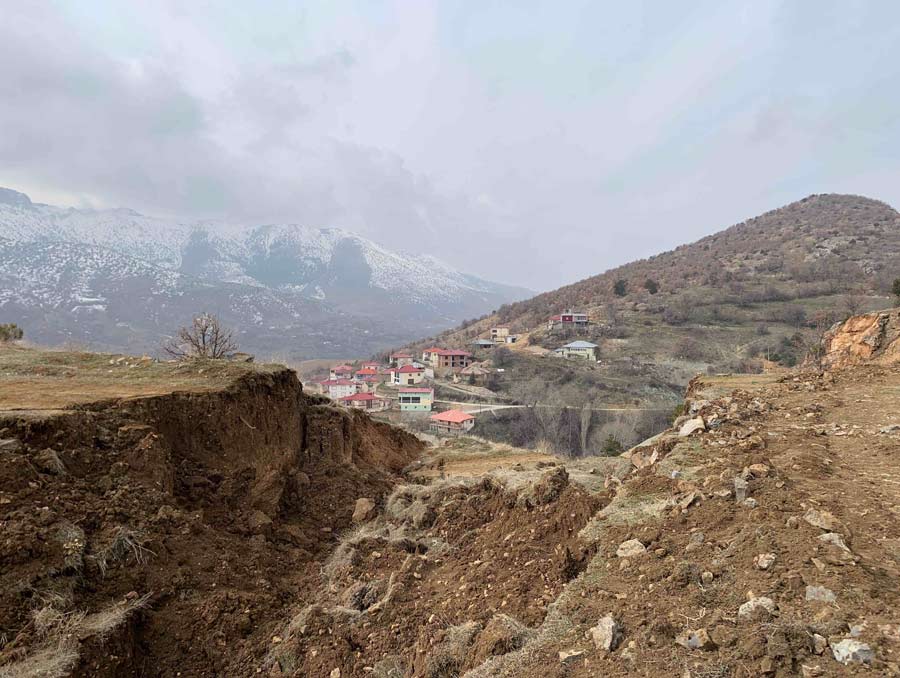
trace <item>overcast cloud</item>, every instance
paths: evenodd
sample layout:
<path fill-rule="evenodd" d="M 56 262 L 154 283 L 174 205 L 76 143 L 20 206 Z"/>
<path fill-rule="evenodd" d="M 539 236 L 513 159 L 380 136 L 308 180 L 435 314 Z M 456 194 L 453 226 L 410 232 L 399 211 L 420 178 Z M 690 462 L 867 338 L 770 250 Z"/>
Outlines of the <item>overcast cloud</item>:
<path fill-rule="evenodd" d="M 429 253 L 488 278 L 544 290 L 677 245 L 811 193 L 852 191 L 900 205 L 900 4 L 888 1 L 609 2 L 400 0 L 380 2 L 160 2 L 0 1 L 0 183 L 54 204 L 131 207 L 149 213 L 221 218 L 252 223 L 282 221 L 351 229 L 393 248 Z"/>

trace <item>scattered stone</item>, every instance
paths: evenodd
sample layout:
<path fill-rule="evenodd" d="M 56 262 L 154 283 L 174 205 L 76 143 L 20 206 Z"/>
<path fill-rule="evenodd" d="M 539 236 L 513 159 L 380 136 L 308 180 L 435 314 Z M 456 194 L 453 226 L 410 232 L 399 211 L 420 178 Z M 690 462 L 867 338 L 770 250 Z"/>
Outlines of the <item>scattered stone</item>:
<path fill-rule="evenodd" d="M 687 553 L 695 551 L 701 547 L 705 541 L 705 534 L 702 532 L 694 532 L 690 537 L 688 543 L 685 548 L 685 552 Z"/>
<path fill-rule="evenodd" d="M 830 590 L 822 586 L 817 586 L 807 585 L 805 596 L 806 601 L 813 601 L 829 603 L 834 603 L 836 600 L 836 595 Z"/>
<path fill-rule="evenodd" d="M 738 610 L 738 619 L 750 619 L 760 617 L 767 617 L 773 615 L 776 611 L 777 607 L 775 603 L 771 598 L 761 596 L 752 599 L 740 606 Z"/>
<path fill-rule="evenodd" d="M 808 524 L 826 531 L 827 532 L 844 532 L 844 525 L 831 513 L 827 511 L 814 509 L 809 509 L 806 513 L 803 518 Z"/>
<path fill-rule="evenodd" d="M 686 631 L 676 637 L 675 642 L 684 647 L 691 650 L 702 650 L 707 651 L 715 649 L 715 644 L 704 627 L 700 629 Z"/>
<path fill-rule="evenodd" d="M 65 475 L 66 471 L 65 467 L 57 452 L 51 448 L 47 448 L 37 453 L 33 459 L 35 465 L 42 471 L 51 475 Z"/>
<path fill-rule="evenodd" d="M 585 650 L 571 649 L 569 650 L 559 651 L 558 655 L 560 661 L 564 664 L 571 664 L 582 658 L 585 654 Z"/>
<path fill-rule="evenodd" d="M 607 652 L 611 652 L 616 649 L 621 642 L 624 636 L 621 625 L 611 616 L 607 615 L 601 619 L 597 625 L 589 630 L 590 635 L 596 648 Z"/>
<path fill-rule="evenodd" d="M 816 678 L 820 676 L 824 675 L 824 670 L 820 666 L 816 665 L 801 665 L 801 674 L 802 678 Z"/>
<path fill-rule="evenodd" d="M 616 555 L 621 558 L 627 558 L 638 557 L 646 553 L 646 548 L 638 539 L 630 539 L 620 544 L 616 552 Z"/>
<path fill-rule="evenodd" d="M 884 434 L 890 434 L 896 432 L 900 432 L 900 424 L 891 424 L 893 425 L 886 426 L 879 429 L 879 433 Z"/>
<path fill-rule="evenodd" d="M 748 470 L 753 477 L 758 478 L 767 477 L 770 472 L 770 468 L 765 464 L 759 463 L 751 464 L 748 468 Z"/>
<path fill-rule="evenodd" d="M 267 514 L 259 510 L 253 510 L 248 518 L 248 525 L 252 533 L 257 535 L 266 534 L 271 532 L 273 521 Z"/>
<path fill-rule="evenodd" d="M 701 575 L 701 581 L 703 585 L 708 586 L 713 583 L 714 577 L 712 572 L 708 571 L 704 571 Z"/>
<path fill-rule="evenodd" d="M 694 503 L 697 498 L 697 492 L 688 492 L 679 502 L 679 507 L 683 510 L 687 509 Z"/>
<path fill-rule="evenodd" d="M 845 665 L 856 663 L 870 664 L 875 658 L 874 652 L 869 645 L 853 639 L 845 639 L 831 646 L 834 659 Z"/>
<path fill-rule="evenodd" d="M 341 678 L 342 673 L 340 668 L 335 668 L 329 673 L 329 678 Z"/>
<path fill-rule="evenodd" d="M 699 431 L 706 431 L 706 425 L 702 417 L 698 416 L 687 421 L 680 427 L 678 434 L 679 437 L 687 437 Z"/>
<path fill-rule="evenodd" d="M 756 499 L 752 498 L 748 498 L 741 502 L 741 505 L 749 509 L 753 509 L 757 507 L 758 503 Z"/>
<path fill-rule="evenodd" d="M 773 553 L 763 553 L 756 556 L 754 560 L 754 563 L 757 568 L 761 570 L 767 570 L 776 562 L 776 555 Z"/>
<path fill-rule="evenodd" d="M 786 522 L 786 527 L 793 529 L 799 528 L 800 523 L 800 519 L 796 516 L 790 516 Z"/>
<path fill-rule="evenodd" d="M 734 477 L 734 488 L 735 498 L 738 503 L 743 502 L 747 498 L 748 486 L 747 481 L 739 476 Z"/>
<path fill-rule="evenodd" d="M 823 654 L 828 647 L 828 642 L 826 638 L 818 633 L 814 633 L 812 638 L 813 644 L 814 652 L 819 655 Z"/>
<path fill-rule="evenodd" d="M 829 532 L 819 536 L 818 540 L 827 544 L 833 545 L 850 553 L 850 550 L 842 536 L 834 532 Z"/>
<path fill-rule="evenodd" d="M 370 498 L 363 497 L 357 499 L 352 517 L 352 521 L 355 523 L 361 523 L 366 522 L 374 518 L 377 513 L 375 502 Z"/>

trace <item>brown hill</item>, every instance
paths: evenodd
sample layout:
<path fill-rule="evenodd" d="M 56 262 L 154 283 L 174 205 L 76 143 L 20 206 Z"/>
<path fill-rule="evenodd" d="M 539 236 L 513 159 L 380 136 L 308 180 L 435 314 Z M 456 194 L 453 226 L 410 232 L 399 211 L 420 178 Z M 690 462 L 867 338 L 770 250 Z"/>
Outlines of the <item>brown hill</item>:
<path fill-rule="evenodd" d="M 495 387 L 523 403 L 551 403 L 570 408 L 621 406 L 660 408 L 676 406 L 690 377 L 699 372 L 753 372 L 800 363 L 833 323 L 855 313 L 889 306 L 890 282 L 900 275 L 900 214 L 883 202 L 850 195 L 814 195 L 674 250 L 626 265 L 519 303 L 502 306 L 495 313 L 423 342 L 462 346 L 487 335 L 492 325 L 503 324 L 522 336 Z M 595 453 L 611 435 L 628 446 L 660 423 L 644 410 L 628 420 L 595 417 L 586 436 L 570 416 L 558 425 L 522 420 L 530 415 L 519 410 L 489 423 L 487 434 L 504 441 L 517 434 L 516 444 L 532 445 L 542 438 L 550 440 L 559 451 L 577 454 Z M 548 351 L 576 338 L 599 344 L 600 365 L 545 359 Z M 579 332 L 547 329 L 547 318 L 570 307 L 591 314 L 592 326 Z M 521 432 L 534 431 L 529 440 Z"/>

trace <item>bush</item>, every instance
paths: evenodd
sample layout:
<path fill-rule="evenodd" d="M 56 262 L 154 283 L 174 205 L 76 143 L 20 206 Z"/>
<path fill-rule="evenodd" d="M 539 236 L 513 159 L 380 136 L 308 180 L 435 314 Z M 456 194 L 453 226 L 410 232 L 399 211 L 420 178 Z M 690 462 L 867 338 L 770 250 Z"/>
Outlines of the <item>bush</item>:
<path fill-rule="evenodd" d="M 659 284 L 654 280 L 648 277 L 643 284 L 644 289 L 646 289 L 651 295 L 655 295 L 659 290 Z"/>
<path fill-rule="evenodd" d="M 628 282 L 624 279 L 619 279 L 615 281 L 613 288 L 614 293 L 616 296 L 623 297 L 627 294 L 628 288 Z"/>
<path fill-rule="evenodd" d="M 23 338 L 24 334 L 23 330 L 14 323 L 8 323 L 6 324 L 0 324 L 0 343 L 7 343 L 20 340 Z"/>
<path fill-rule="evenodd" d="M 622 443 L 612 435 L 610 433 L 603 443 L 600 451 L 603 456 L 612 456 L 620 454 L 624 449 Z"/>
<path fill-rule="evenodd" d="M 898 278 L 893 281 L 891 290 L 893 295 L 896 297 L 898 304 L 900 304 L 900 278 Z"/>

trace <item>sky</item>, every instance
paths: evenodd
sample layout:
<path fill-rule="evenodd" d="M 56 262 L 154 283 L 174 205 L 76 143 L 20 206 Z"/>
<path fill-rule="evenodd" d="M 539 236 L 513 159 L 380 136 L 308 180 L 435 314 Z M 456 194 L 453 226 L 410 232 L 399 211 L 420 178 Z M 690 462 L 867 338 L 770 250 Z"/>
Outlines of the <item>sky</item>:
<path fill-rule="evenodd" d="M 34 200 L 78 207 L 129 207 L 151 214 L 255 224 L 282 222 L 349 229 L 393 249 L 429 254 L 484 278 L 547 290 L 680 245 L 815 192 L 859 193 L 900 206 L 900 3 L 856 0 L 617 2 L 562 0 L 408 0 L 234 1 L 0 0 L 0 185 L 27 192 Z"/>

